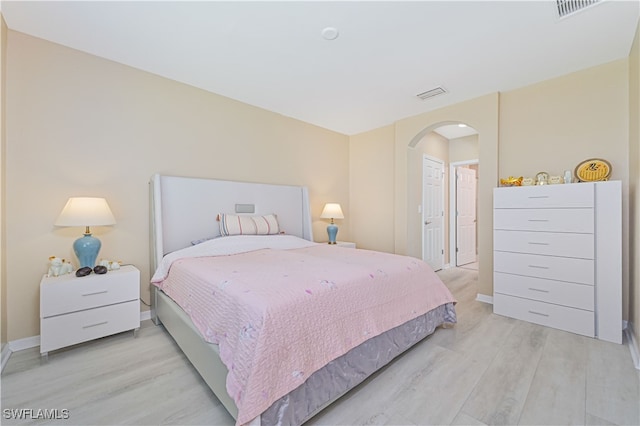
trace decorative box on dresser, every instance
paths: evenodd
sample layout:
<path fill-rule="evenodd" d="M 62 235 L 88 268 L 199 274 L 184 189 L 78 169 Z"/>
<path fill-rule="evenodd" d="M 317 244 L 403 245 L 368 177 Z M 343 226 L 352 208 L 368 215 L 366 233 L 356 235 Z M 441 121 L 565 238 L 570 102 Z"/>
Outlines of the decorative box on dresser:
<path fill-rule="evenodd" d="M 71 274 L 54 277 L 43 276 L 40 286 L 40 314 L 41 320 L 40 349 L 41 355 L 46 356 L 49 351 L 129 330 L 138 330 L 140 323 L 140 271 L 133 266 L 128 265 L 101 275 L 95 273 L 81 278 Z"/>
<path fill-rule="evenodd" d="M 622 343 L 622 214 L 620 181 L 498 188 L 494 188 L 494 313 L 616 343 Z"/>

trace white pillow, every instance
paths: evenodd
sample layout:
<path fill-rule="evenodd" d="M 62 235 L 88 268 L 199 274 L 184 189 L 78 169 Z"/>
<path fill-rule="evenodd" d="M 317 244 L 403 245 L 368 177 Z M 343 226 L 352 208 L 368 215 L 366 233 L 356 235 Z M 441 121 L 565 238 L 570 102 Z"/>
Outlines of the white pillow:
<path fill-rule="evenodd" d="M 279 225 L 275 214 L 258 216 L 223 214 L 219 214 L 220 228 L 220 232 L 222 236 L 239 235 L 272 235 L 280 233 Z"/>

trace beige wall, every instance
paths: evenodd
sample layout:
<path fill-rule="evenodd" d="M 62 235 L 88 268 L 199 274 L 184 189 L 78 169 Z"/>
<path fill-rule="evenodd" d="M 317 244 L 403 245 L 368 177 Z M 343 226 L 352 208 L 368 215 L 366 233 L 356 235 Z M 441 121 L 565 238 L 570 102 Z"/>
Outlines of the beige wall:
<path fill-rule="evenodd" d="M 395 131 L 394 126 L 388 126 L 372 131 L 352 136 L 349 143 L 350 195 L 350 212 L 349 221 L 351 236 L 360 248 L 394 253 L 394 231 L 393 227 L 394 207 L 394 182 L 393 178 L 394 158 L 393 138 Z"/>
<path fill-rule="evenodd" d="M 6 181 L 5 177 L 6 149 L 5 100 L 6 84 L 5 86 L 6 71 L 7 26 L 1 13 L 0 16 L 0 340 L 2 348 L 8 342 L 7 333 L 7 289 L 6 270 L 5 266 L 6 262 L 6 256 L 5 243 L 6 239 L 5 212 L 5 187 Z"/>
<path fill-rule="evenodd" d="M 358 247 L 394 253 L 395 249 L 394 213 L 395 147 L 395 124 L 350 137 L 350 206 L 352 214 L 350 223 L 351 235 Z M 414 149 L 408 150 L 403 155 L 411 169 L 408 173 L 412 175 L 410 190 L 413 198 L 419 203 L 421 187 L 421 156 L 425 154 L 444 160 L 447 176 L 445 183 L 445 217 L 446 235 L 448 235 L 449 223 L 448 219 L 449 191 L 448 167 L 451 161 L 465 161 L 479 158 L 477 135 L 455 139 L 449 141 L 436 133 L 430 131 L 421 135 Z M 411 246 L 408 251 L 421 258 L 421 238 L 415 238 L 410 241 Z M 449 262 L 449 238 L 445 237 L 445 263 Z M 417 205 L 404 213 L 418 216 Z M 412 223 L 417 227 L 419 233 L 419 223 Z"/>
<path fill-rule="evenodd" d="M 394 228 L 395 249 L 397 253 L 419 257 L 419 253 L 409 252 L 409 247 L 416 247 L 415 240 L 422 236 L 408 232 L 411 221 L 415 221 L 412 206 L 417 205 L 418 201 L 409 196 L 413 178 L 409 176 L 407 164 L 410 152 L 425 134 L 442 125 L 456 123 L 464 123 L 478 130 L 479 161 L 482 171 L 479 176 L 478 232 L 479 266 L 478 292 L 483 295 L 492 296 L 492 266 L 493 260 L 492 249 L 492 191 L 497 181 L 498 141 L 498 124 L 499 94 L 492 94 L 399 121 L 395 125 L 396 130 L 394 143 L 395 147 L 395 202 L 396 210 Z"/>
<path fill-rule="evenodd" d="M 627 60 L 620 60 L 516 90 L 490 95 L 398 121 L 394 124 L 395 133 L 392 138 L 388 131 L 386 145 L 395 144 L 394 171 L 389 170 L 387 176 L 394 176 L 394 249 L 396 253 L 420 257 L 420 232 L 411 232 L 420 229 L 415 208 L 419 202 L 418 193 L 413 186 L 416 181 L 411 164 L 412 152 L 425 135 L 441 125 L 460 122 L 467 124 L 478 130 L 479 187 L 478 218 L 479 281 L 478 292 L 483 295 L 492 296 L 492 192 L 500 176 L 518 175 L 531 176 L 542 170 L 558 175 L 567 169 L 572 170 L 578 162 L 588 158 L 601 157 L 610 161 L 614 168 L 612 179 L 621 180 L 623 185 L 623 293 L 624 319 L 628 318 L 629 306 L 629 193 L 629 125 L 628 102 L 629 84 Z M 351 180 L 365 180 L 362 176 L 381 172 L 362 168 L 351 170 Z M 358 233 L 375 232 L 362 229 Z"/>
<path fill-rule="evenodd" d="M 7 48 L 7 85 L 6 220 L 8 224 L 6 238 L 7 297 L 10 301 L 7 312 L 8 340 L 39 335 L 39 282 L 50 254 L 73 259 L 71 245 L 83 230 L 53 227 L 53 223 L 69 196 L 90 195 L 106 197 L 118 222 L 115 226 L 92 228 L 103 244 L 100 257 L 136 264 L 142 273 L 142 298 L 149 301 L 148 182 L 153 173 L 195 176 L 283 184 L 305 185 L 309 187 L 316 240 L 326 241 L 326 222 L 319 219 L 324 202 L 341 202 L 346 217 L 351 217 L 349 206 L 349 138 L 345 136 L 163 78 L 10 30 Z M 340 238 L 350 240 L 347 220 L 340 227 Z"/>
<path fill-rule="evenodd" d="M 610 180 L 622 180 L 623 197 L 623 318 L 628 318 L 629 284 L 629 167 L 628 60 L 620 60 L 501 94 L 500 115 L 499 175 L 503 177 L 512 176 L 535 177 L 537 172 L 545 171 L 552 175 L 562 175 L 564 170 L 573 170 L 578 163 L 589 158 L 604 158 L 612 164 L 613 171 Z"/>
<path fill-rule="evenodd" d="M 479 182 L 479 224 L 480 276 L 478 289 L 481 294 L 492 295 L 492 189 L 497 181 L 498 112 L 499 98 L 496 93 L 445 108 L 402 120 L 391 126 L 351 137 L 351 167 L 350 171 L 352 206 L 353 211 L 352 224 L 359 222 L 358 231 L 353 234 L 355 240 L 360 246 L 360 239 L 367 235 L 370 240 L 379 234 L 375 248 L 420 257 L 421 233 L 409 233 L 409 221 L 414 230 L 419 194 L 414 189 L 417 184 L 413 176 L 409 179 L 409 168 L 410 160 L 420 148 L 415 148 L 425 135 L 440 126 L 460 122 L 470 125 L 478 130 L 479 158 L 482 170 Z M 356 206 L 355 197 L 374 199 L 376 195 L 376 188 L 366 185 L 369 179 L 393 183 L 394 187 L 389 198 L 394 204 L 394 215 L 377 215 L 374 220 Z M 379 161 L 369 166 L 368 162 L 358 163 L 358 167 L 353 167 L 361 153 L 366 151 L 373 144 L 385 152 L 377 157 Z M 366 221 L 373 224 L 368 228 L 363 225 Z M 378 229 L 385 229 L 384 233 L 378 234 Z M 389 156 L 391 148 L 394 154 Z M 394 232 L 385 232 L 391 228 Z"/>
<path fill-rule="evenodd" d="M 479 159 L 479 153 L 478 134 L 464 137 L 452 139 L 449 142 L 449 159 L 451 163 L 474 160 Z"/>
<path fill-rule="evenodd" d="M 629 59 L 629 188 L 630 196 L 629 201 L 630 215 L 629 232 L 631 236 L 630 245 L 629 313 L 628 317 L 633 326 L 636 343 L 640 343 L 640 28 L 637 28 Z"/>
<path fill-rule="evenodd" d="M 103 242 L 102 256 L 136 264 L 143 273 L 142 297 L 148 301 L 148 227 L 147 182 L 153 172 L 289 184 L 306 184 L 310 188 L 316 240 L 326 240 L 325 223 L 317 218 L 325 201 L 341 202 L 347 218 L 340 227 L 340 239 L 355 241 L 359 247 L 412 255 L 421 236 L 408 233 L 415 201 L 410 189 L 409 154 L 425 135 L 441 125 L 462 122 L 477 128 L 480 166 L 478 219 L 480 270 L 478 293 L 492 295 L 492 190 L 500 177 L 512 174 L 531 176 L 543 169 L 557 175 L 586 158 L 601 157 L 613 162 L 613 179 L 623 180 L 625 235 L 634 237 L 625 243 L 625 316 L 640 330 L 639 273 L 640 173 L 640 106 L 639 46 L 637 33 L 629 61 L 621 60 L 502 94 L 493 94 L 402 120 L 383 128 L 348 137 L 92 56 L 2 28 L 3 67 L 8 87 L 2 87 L 6 118 L 6 151 L 0 160 L 6 179 L 2 197 L 7 207 L 0 220 L 9 224 L 2 236 L 4 261 L 0 264 L 3 279 L 2 309 L 2 315 L 3 339 L 13 340 L 38 334 L 38 285 L 49 255 L 72 257 L 71 244 L 81 231 L 55 228 L 52 224 L 69 195 L 106 196 L 118 221 L 115 227 L 94 229 Z M 634 250 L 630 261 L 628 245 Z"/>
<path fill-rule="evenodd" d="M 537 172 L 546 171 L 551 175 L 562 175 L 564 170 L 573 170 L 578 163 L 588 158 L 598 157 L 606 159 L 612 163 L 613 169 L 611 180 L 628 180 L 628 126 L 627 101 L 628 93 L 627 60 L 620 60 L 512 91 L 501 93 L 500 120 L 499 173 L 501 177 L 512 176 L 535 177 Z"/>

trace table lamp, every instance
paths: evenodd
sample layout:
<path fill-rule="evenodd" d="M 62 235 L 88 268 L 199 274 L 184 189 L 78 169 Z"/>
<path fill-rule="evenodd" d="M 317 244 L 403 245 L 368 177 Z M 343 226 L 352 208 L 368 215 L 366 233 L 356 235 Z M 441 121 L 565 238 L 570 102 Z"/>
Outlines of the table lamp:
<path fill-rule="evenodd" d="M 320 217 L 324 219 L 331 219 L 331 223 L 327 227 L 327 231 L 329 239 L 328 244 L 336 244 L 336 239 L 338 228 L 334 223 L 334 219 L 344 219 L 344 216 L 341 207 L 339 203 L 326 203 Z"/>
<path fill-rule="evenodd" d="M 115 219 L 105 199 L 92 197 L 71 197 L 68 201 L 56 221 L 54 225 L 63 227 L 80 226 L 86 226 L 84 236 L 75 241 L 73 245 L 74 251 L 80 263 L 80 268 L 85 267 L 93 268 L 99 251 L 101 247 L 101 241 L 91 235 L 90 226 L 103 226 L 116 224 Z"/>

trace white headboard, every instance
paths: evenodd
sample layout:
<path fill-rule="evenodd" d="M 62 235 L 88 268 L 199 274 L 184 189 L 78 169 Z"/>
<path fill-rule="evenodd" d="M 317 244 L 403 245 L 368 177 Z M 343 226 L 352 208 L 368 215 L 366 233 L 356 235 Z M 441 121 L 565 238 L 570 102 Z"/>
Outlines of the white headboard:
<path fill-rule="evenodd" d="M 152 274 L 165 254 L 191 245 L 191 241 L 220 235 L 219 224 L 216 220 L 218 213 L 227 213 L 236 214 L 236 205 L 255 205 L 255 215 L 276 213 L 282 232 L 312 241 L 313 240 L 307 187 L 227 181 L 211 179 L 167 176 L 157 174 L 152 177 L 150 184 L 151 208 L 151 262 Z"/>

